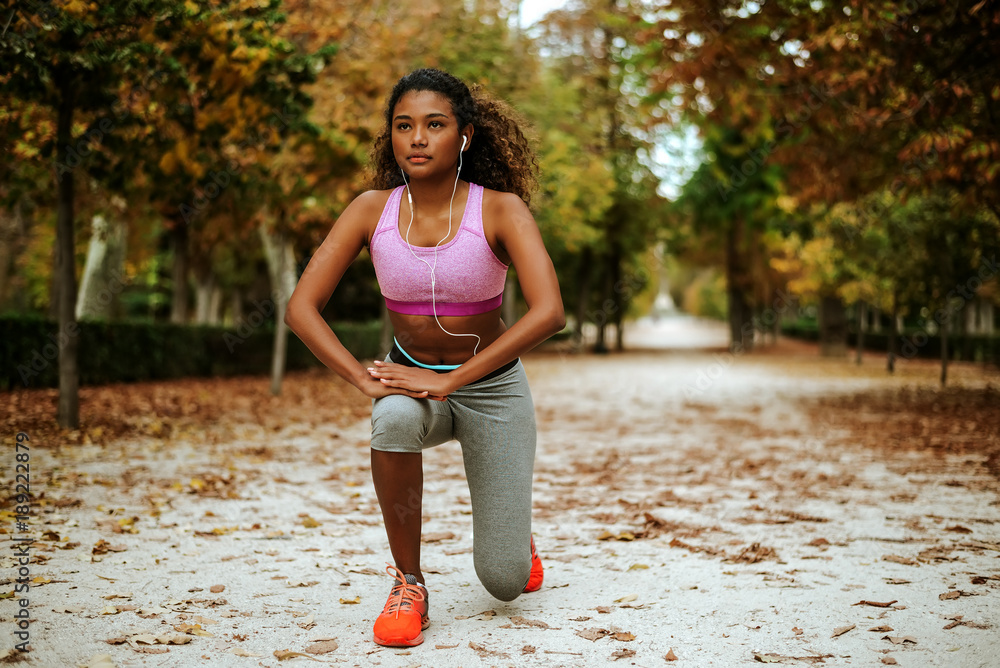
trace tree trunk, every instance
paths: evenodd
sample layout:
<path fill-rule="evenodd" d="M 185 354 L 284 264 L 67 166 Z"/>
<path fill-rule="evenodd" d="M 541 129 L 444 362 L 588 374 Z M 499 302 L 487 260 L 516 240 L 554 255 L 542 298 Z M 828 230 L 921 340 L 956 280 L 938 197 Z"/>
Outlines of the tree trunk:
<path fill-rule="evenodd" d="M 894 292 L 892 298 L 892 310 L 890 320 L 890 328 L 888 344 L 887 363 L 887 370 L 891 375 L 894 371 L 897 347 L 898 327 L 898 295 Z"/>
<path fill-rule="evenodd" d="M 607 328 L 610 318 L 614 314 L 609 312 L 608 306 L 614 304 L 613 297 L 613 277 L 610 271 L 606 271 L 605 281 L 601 294 L 600 307 L 597 312 L 595 320 L 597 326 L 596 339 L 593 351 L 599 354 L 603 354 L 608 352 L 608 347 L 606 342 L 607 336 Z"/>
<path fill-rule="evenodd" d="M 211 310 L 213 298 L 213 294 L 216 288 L 216 282 L 214 273 L 209 265 L 203 269 L 195 271 L 195 307 L 194 320 L 195 324 L 204 325 L 210 324 L 212 320 Z"/>
<path fill-rule="evenodd" d="M 940 382 L 942 387 L 946 386 L 948 366 L 948 332 L 950 323 L 950 319 L 946 319 L 940 325 L 941 349 L 941 371 Z"/>
<path fill-rule="evenodd" d="M 744 276 L 742 259 L 739 250 L 742 235 L 743 221 L 734 218 L 726 234 L 726 275 L 728 310 L 730 333 L 730 352 L 749 352 L 753 349 L 754 341 L 754 334 L 752 330 L 744 334 L 745 325 L 750 321 L 750 308 L 743 290 L 743 284 Z"/>
<path fill-rule="evenodd" d="M 867 304 L 863 301 L 858 301 L 858 320 L 857 339 L 856 344 L 857 348 L 856 355 L 856 364 L 861 366 L 864 346 L 864 335 L 867 328 Z"/>
<path fill-rule="evenodd" d="M 272 287 L 271 297 L 275 305 L 275 333 L 272 360 L 270 393 L 275 396 L 280 395 L 282 381 L 286 365 L 288 327 L 284 321 L 288 301 L 297 283 L 293 246 L 282 231 L 268 233 L 263 224 L 258 229 L 265 251 Z"/>
<path fill-rule="evenodd" d="M 74 241 L 74 177 L 72 169 L 58 177 L 57 232 L 57 261 L 56 272 L 59 291 L 58 319 L 59 327 L 59 392 L 57 416 L 59 427 L 76 430 L 79 426 L 79 410 L 78 327 L 75 317 L 76 287 Z M 72 120 L 75 106 L 76 82 L 72 75 L 64 74 L 59 82 L 60 98 L 58 109 L 57 142 L 57 164 L 67 165 L 67 152 L 72 140 Z"/>
<path fill-rule="evenodd" d="M 576 306 L 575 321 L 573 336 L 573 347 L 576 352 L 582 351 L 584 345 L 583 334 L 583 327 L 585 320 L 590 288 L 592 252 L 589 247 L 583 250 L 578 268 L 576 285 L 578 286 L 578 297 Z"/>
<path fill-rule="evenodd" d="M 117 297 L 124 288 L 125 227 L 122 222 L 115 220 L 109 222 L 99 213 L 92 218 L 92 233 L 88 248 L 88 253 L 81 280 L 76 308 L 76 318 L 81 319 L 91 319 L 110 320 L 116 315 Z"/>
<path fill-rule="evenodd" d="M 826 296 L 821 298 L 820 305 L 819 319 L 820 355 L 826 357 L 836 357 L 847 356 L 847 321 L 843 301 L 839 297 Z"/>
<path fill-rule="evenodd" d="M 173 291 L 171 307 L 171 322 L 177 324 L 186 324 L 188 320 L 188 286 L 187 282 L 188 270 L 188 235 L 187 224 L 178 217 L 170 231 L 170 240 L 173 253 L 173 266 L 172 271 Z"/>
<path fill-rule="evenodd" d="M 17 276 L 15 264 L 15 259 L 22 254 L 27 231 L 27 226 L 23 213 L 23 204 L 22 199 L 18 198 L 11 207 L 9 216 L 4 211 L 0 211 L 0 311 L 8 305 L 8 300 L 21 300 L 20 293 L 24 292 L 16 289 L 17 281 L 11 279 Z M 19 311 L 22 305 L 17 303 L 14 308 Z"/>

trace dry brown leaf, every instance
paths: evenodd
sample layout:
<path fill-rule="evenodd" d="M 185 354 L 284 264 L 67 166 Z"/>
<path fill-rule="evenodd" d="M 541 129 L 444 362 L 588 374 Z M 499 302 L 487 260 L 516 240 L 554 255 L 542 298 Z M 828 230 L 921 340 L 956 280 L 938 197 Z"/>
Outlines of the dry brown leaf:
<path fill-rule="evenodd" d="M 340 598 L 339 601 L 341 604 L 348 605 L 358 604 L 362 601 L 360 595 L 350 598 Z"/>
<path fill-rule="evenodd" d="M 613 601 L 616 603 L 626 603 L 631 602 L 637 600 L 638 596 L 637 594 L 629 594 Z"/>
<path fill-rule="evenodd" d="M 612 653 L 611 659 L 615 661 L 625 658 L 629 658 L 635 656 L 636 652 L 634 650 L 626 648 L 622 648 Z"/>
<path fill-rule="evenodd" d="M 802 635 L 803 633 L 803 629 L 796 627 L 792 627 L 792 632 L 796 635 Z"/>
<path fill-rule="evenodd" d="M 890 632 L 894 630 L 893 628 L 887 625 L 881 625 L 868 629 L 869 632 L 881 632 L 885 633 Z"/>
<path fill-rule="evenodd" d="M 231 653 L 237 656 L 246 657 L 262 657 L 263 655 L 256 653 L 250 651 L 239 647 L 237 647 L 230 650 L 230 654 Z"/>
<path fill-rule="evenodd" d="M 536 653 L 537 649 L 536 647 L 530 645 L 526 645 L 521 648 L 521 654 L 523 655 Z"/>
<path fill-rule="evenodd" d="M 957 599 L 961 596 L 961 592 L 957 590 L 951 590 L 953 591 L 946 592 L 939 595 L 939 600 L 950 600 Z"/>
<path fill-rule="evenodd" d="M 837 637 L 846 633 L 856 628 L 856 624 L 851 624 L 851 625 L 839 627 L 834 630 L 831 636 L 831 638 Z"/>
<path fill-rule="evenodd" d="M 857 606 L 861 605 L 877 607 L 886 608 L 898 602 L 897 600 L 893 600 L 888 602 L 881 602 L 866 600 L 862 600 L 852 605 Z"/>
<path fill-rule="evenodd" d="M 663 658 L 667 661 L 676 661 L 679 659 L 678 658 L 673 651 L 671 647 Z"/>
<path fill-rule="evenodd" d="M 763 663 L 783 663 L 788 657 L 773 653 L 754 653 L 753 657 L 755 661 Z"/>
<path fill-rule="evenodd" d="M 895 644 L 899 644 L 908 643 L 917 644 L 917 639 L 911 636 L 890 636 L 886 635 L 881 639 L 886 639 Z"/>
<path fill-rule="evenodd" d="M 883 561 L 887 561 L 901 564 L 906 565 L 919 565 L 919 563 L 914 559 L 909 558 L 896 555 L 884 555 L 882 558 Z"/>
<path fill-rule="evenodd" d="M 339 646 L 335 640 L 327 640 L 325 641 L 317 642 L 310 645 L 305 648 L 304 651 L 309 654 L 318 655 L 327 654 L 336 650 Z"/>
<path fill-rule="evenodd" d="M 459 647 L 459 646 L 460 645 L 457 644 L 453 645 L 435 645 L 435 649 L 453 649 Z"/>
<path fill-rule="evenodd" d="M 528 619 L 522 616 L 515 615 L 510 618 L 510 621 L 514 624 L 520 627 L 525 627 L 523 626 L 542 628 L 546 629 L 553 628 L 543 621 Z"/>
<path fill-rule="evenodd" d="M 630 632 L 621 631 L 613 634 L 612 637 L 616 640 L 624 642 L 629 642 L 635 640 L 635 635 Z"/>
<path fill-rule="evenodd" d="M 577 631 L 574 633 L 578 636 L 588 640 L 595 641 L 611 634 L 609 630 L 595 627 Z"/>
<path fill-rule="evenodd" d="M 426 543 L 433 543 L 454 540 L 457 536 L 451 531 L 447 532 L 428 533 L 421 536 L 421 542 Z"/>
<path fill-rule="evenodd" d="M 217 584 L 210 587 L 210 593 L 221 593 L 225 591 L 226 586 L 221 584 Z"/>
<path fill-rule="evenodd" d="M 885 665 L 898 665 L 898 664 L 895 658 L 887 656 L 881 657 L 881 663 Z"/>
<path fill-rule="evenodd" d="M 304 581 L 290 580 L 287 582 L 287 586 L 292 588 L 299 587 L 309 587 L 318 584 L 318 581 Z"/>
<path fill-rule="evenodd" d="M 134 652 L 145 654 L 163 654 L 171 652 L 167 647 L 153 646 L 133 646 L 132 648 Z"/>
<path fill-rule="evenodd" d="M 314 661 L 318 661 L 320 660 L 306 654 L 289 650 L 276 650 L 272 653 L 279 661 L 283 661 L 297 657 L 306 658 Z"/>

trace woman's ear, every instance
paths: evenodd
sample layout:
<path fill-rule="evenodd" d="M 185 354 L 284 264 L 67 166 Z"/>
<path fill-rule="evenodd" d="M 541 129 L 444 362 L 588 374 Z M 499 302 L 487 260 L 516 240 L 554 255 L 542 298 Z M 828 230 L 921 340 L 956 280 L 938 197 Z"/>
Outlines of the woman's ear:
<path fill-rule="evenodd" d="M 463 140 L 462 149 L 463 152 L 468 149 L 471 145 L 474 132 L 474 126 L 470 124 L 463 128 L 461 132 Z"/>

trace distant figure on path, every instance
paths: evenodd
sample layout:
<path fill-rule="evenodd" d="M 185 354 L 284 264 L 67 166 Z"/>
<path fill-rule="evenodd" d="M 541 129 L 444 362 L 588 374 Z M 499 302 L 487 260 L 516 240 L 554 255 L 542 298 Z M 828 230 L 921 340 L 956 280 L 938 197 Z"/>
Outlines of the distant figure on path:
<path fill-rule="evenodd" d="M 478 91 L 475 95 L 459 79 L 438 70 L 420 69 L 401 78 L 392 90 L 385 112 L 385 127 L 373 143 L 371 188 L 348 205 L 310 262 L 290 300 L 285 321 L 319 359 L 373 400 L 371 451 L 372 473 L 394 563 L 387 568 L 397 580 L 374 627 L 374 642 L 384 646 L 420 645 L 429 622 L 428 595 L 420 565 L 422 450 L 452 439 L 460 441 L 472 501 L 475 569 L 482 583 L 493 596 L 506 602 L 541 587 L 543 573 L 531 533 L 531 496 L 536 437 L 534 407 L 520 356 L 565 327 L 565 317 L 555 270 L 527 204 L 536 183 L 537 160 L 507 106 Z M 369 250 L 395 333 L 395 345 L 386 359 L 366 368 L 347 351 L 320 314 L 348 267 L 366 246 Z M 508 265 L 514 266 L 529 311 L 509 329 L 499 315 Z"/>

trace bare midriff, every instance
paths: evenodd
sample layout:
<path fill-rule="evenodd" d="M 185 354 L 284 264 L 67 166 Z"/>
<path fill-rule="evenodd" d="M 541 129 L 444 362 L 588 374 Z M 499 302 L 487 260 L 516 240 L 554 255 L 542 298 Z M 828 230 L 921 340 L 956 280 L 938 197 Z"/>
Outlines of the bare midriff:
<path fill-rule="evenodd" d="M 424 364 L 443 364 L 460 365 L 469 360 L 476 349 L 477 339 L 473 336 L 452 336 L 441 330 L 433 316 L 401 314 L 390 310 L 389 315 L 397 341 L 411 357 Z M 455 334 L 475 334 L 479 336 L 478 351 L 482 351 L 502 334 L 507 329 L 500 316 L 501 308 L 472 316 L 439 316 L 441 326 Z"/>

